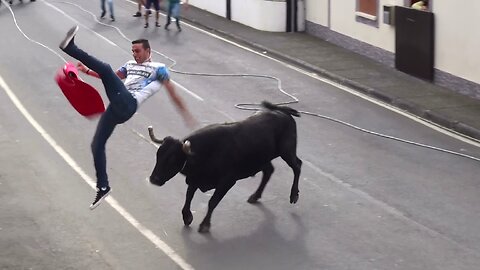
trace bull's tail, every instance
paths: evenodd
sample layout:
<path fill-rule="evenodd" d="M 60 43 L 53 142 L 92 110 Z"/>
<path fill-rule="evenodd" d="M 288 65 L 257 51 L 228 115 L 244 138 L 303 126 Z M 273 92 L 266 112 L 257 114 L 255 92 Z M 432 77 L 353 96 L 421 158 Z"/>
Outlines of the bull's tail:
<path fill-rule="evenodd" d="M 300 117 L 300 113 L 296 110 L 286 106 L 281 106 L 273 104 L 267 101 L 262 101 L 262 106 L 267 109 L 272 110 L 280 111 L 286 114 L 298 117 Z"/>

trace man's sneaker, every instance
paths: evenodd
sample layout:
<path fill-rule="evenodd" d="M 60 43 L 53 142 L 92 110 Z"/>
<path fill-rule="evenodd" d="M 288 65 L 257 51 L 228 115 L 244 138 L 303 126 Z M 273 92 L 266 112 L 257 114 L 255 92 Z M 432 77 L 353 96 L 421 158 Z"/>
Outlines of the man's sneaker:
<path fill-rule="evenodd" d="M 135 17 L 141 17 L 141 15 L 142 15 L 140 11 L 138 11 L 132 16 Z"/>
<path fill-rule="evenodd" d="M 111 188 L 109 187 L 104 187 L 102 188 L 97 188 L 97 192 L 96 197 L 94 201 L 90 206 L 90 210 L 92 210 L 96 208 L 103 200 L 104 198 L 108 196 L 111 191 Z"/>
<path fill-rule="evenodd" d="M 78 25 L 77 25 L 73 27 L 67 32 L 65 39 L 59 44 L 60 49 L 64 50 L 69 44 L 73 39 L 79 29 Z"/>
<path fill-rule="evenodd" d="M 115 20 L 115 18 L 112 14 L 111 16 L 111 22 L 114 22 Z"/>
<path fill-rule="evenodd" d="M 106 15 L 106 11 L 104 11 L 106 10 L 102 11 L 100 18 L 103 19 L 104 19 L 105 15 Z"/>

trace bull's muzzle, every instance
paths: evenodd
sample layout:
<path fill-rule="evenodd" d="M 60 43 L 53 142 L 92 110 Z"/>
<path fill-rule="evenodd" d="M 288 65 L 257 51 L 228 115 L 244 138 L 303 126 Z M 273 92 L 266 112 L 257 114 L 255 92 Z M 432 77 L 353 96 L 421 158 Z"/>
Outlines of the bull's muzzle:
<path fill-rule="evenodd" d="M 163 186 L 165 183 L 165 181 L 161 181 L 159 177 L 152 175 L 149 178 L 149 182 L 154 185 L 161 186 Z"/>

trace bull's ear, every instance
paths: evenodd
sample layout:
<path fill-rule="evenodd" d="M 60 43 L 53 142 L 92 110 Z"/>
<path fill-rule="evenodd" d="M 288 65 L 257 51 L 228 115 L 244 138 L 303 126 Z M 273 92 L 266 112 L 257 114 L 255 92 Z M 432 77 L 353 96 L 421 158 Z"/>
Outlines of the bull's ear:
<path fill-rule="evenodd" d="M 191 149 L 191 145 L 190 141 L 186 140 L 183 144 L 182 149 L 185 154 L 190 155 L 192 154 Z"/>
<path fill-rule="evenodd" d="M 153 128 L 154 127 L 150 126 L 148 128 L 149 135 L 152 141 L 156 143 L 161 144 L 163 143 L 163 140 L 161 140 L 155 137 L 153 130 Z"/>

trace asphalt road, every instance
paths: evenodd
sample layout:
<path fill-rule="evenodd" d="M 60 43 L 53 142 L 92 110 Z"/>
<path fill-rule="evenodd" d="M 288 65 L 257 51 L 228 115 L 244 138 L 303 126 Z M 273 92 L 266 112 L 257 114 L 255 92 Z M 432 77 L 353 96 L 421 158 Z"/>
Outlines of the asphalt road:
<path fill-rule="evenodd" d="M 285 91 L 301 100 L 293 108 L 333 117 L 367 129 L 479 157 L 480 149 L 477 145 L 458 139 L 301 71 L 186 25 L 181 33 L 151 27 L 144 30 L 142 20 L 130 17 L 137 8 L 133 3 L 123 0 L 115 0 L 116 23 L 101 24 L 92 17 L 100 13 L 97 0 L 71 1 L 38 1 L 12 5 L 16 20 L 2 3 L 0 11 L 0 269 L 259 269 L 409 269 L 480 269 L 480 180 L 480 167 L 477 161 L 381 138 L 319 118 L 305 115 L 298 119 L 298 156 L 304 161 L 300 182 L 300 199 L 296 205 L 289 204 L 289 193 L 294 174 L 282 160 L 274 160 L 275 171 L 259 205 L 249 205 L 246 200 L 259 184 L 259 176 L 238 182 L 219 205 L 213 215 L 211 233 L 199 234 L 196 230 L 205 213 L 211 193 L 197 193 L 192 204 L 194 219 L 191 228 L 184 228 L 181 215 L 186 188 L 183 176 L 177 176 L 161 188 L 144 181 L 154 166 L 156 147 L 147 140 L 147 126 L 153 125 L 158 136 L 182 137 L 190 132 L 164 92 L 159 93 L 146 102 L 127 124 L 119 126 L 107 145 L 108 170 L 113 191 L 109 199 L 92 212 L 88 207 L 95 195 L 92 185 L 95 176 L 89 146 L 97 121 L 83 118 L 72 109 L 53 80 L 54 75 L 65 61 L 74 61 L 58 49 L 58 44 L 72 24 L 81 25 L 75 43 L 117 68 L 131 58 L 129 41 L 142 37 L 148 38 L 156 52 L 154 59 L 170 65 L 176 60 L 175 70 L 219 74 L 261 74 L 279 78 Z M 241 102 L 288 101 L 289 97 L 280 92 L 274 80 L 250 77 L 218 77 L 187 75 L 171 72 L 178 90 L 201 125 L 243 119 L 252 113 L 236 109 L 234 105 Z M 106 102 L 101 83 L 97 79 L 82 77 L 100 90 Z"/>

